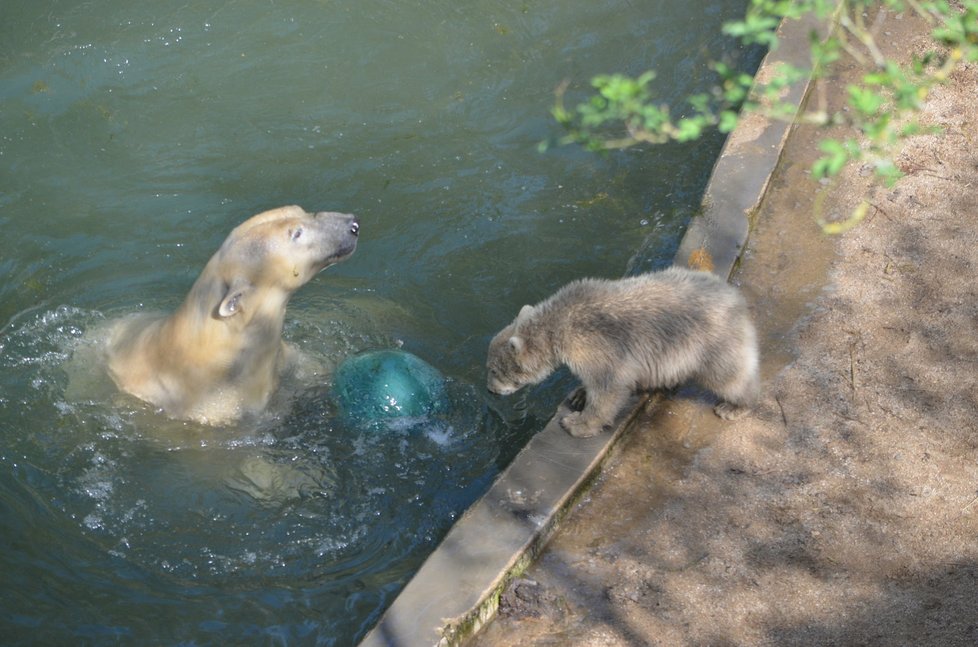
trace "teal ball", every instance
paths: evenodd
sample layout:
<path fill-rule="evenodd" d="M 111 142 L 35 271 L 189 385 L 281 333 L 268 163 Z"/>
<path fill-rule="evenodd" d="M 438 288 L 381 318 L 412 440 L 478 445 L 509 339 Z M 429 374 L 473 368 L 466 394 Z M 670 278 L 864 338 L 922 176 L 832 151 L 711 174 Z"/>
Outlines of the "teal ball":
<path fill-rule="evenodd" d="M 337 369 L 334 380 L 334 389 L 340 409 L 347 418 L 362 423 L 389 421 L 400 418 L 422 418 L 439 412 L 446 407 L 445 379 L 439 371 L 423 360 L 408 352 L 396 350 L 380 350 L 347 357 Z"/>

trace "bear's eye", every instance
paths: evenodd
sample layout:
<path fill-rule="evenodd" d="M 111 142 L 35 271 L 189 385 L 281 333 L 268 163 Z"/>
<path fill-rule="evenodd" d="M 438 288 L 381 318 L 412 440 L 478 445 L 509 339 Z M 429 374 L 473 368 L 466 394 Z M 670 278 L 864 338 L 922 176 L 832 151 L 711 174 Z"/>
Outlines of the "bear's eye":
<path fill-rule="evenodd" d="M 300 227 L 295 229 L 289 229 L 288 233 L 291 240 L 294 241 L 298 240 L 301 236 L 303 232 L 302 228 Z"/>

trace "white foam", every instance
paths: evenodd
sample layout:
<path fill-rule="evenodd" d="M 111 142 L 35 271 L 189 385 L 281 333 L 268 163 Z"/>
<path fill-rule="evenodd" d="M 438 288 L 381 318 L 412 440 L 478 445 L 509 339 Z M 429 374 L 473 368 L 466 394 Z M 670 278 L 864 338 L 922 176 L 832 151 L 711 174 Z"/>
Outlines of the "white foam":
<path fill-rule="evenodd" d="M 436 424 L 425 428 L 425 436 L 437 444 L 442 447 L 448 446 L 453 439 L 454 433 L 454 428 L 450 425 Z"/>

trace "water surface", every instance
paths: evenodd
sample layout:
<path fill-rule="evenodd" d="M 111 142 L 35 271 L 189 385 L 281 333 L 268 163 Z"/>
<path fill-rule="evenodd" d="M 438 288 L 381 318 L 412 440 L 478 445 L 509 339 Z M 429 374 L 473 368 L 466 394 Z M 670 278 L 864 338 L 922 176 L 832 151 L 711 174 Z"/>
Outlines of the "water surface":
<path fill-rule="evenodd" d="M 498 2 L 300 0 L 130 1 L 5 0 L 0 28 L 0 562 L 0 632 L 8 642 L 200 644 L 234 642 L 347 645 L 362 635 L 452 523 L 550 414 L 570 382 L 566 376 L 504 401 L 483 394 L 486 341 L 526 303 L 538 301 L 569 280 L 583 275 L 614 276 L 667 264 L 709 174 L 721 139 L 599 156 L 570 147 L 538 154 L 536 143 L 558 133 L 548 114 L 555 87 L 566 78 L 578 97 L 593 74 L 659 69 L 662 98 L 671 102 L 710 83 L 707 60 L 744 57 L 718 36 L 720 23 L 741 13 L 746 2 L 585 0 Z M 264 419 L 221 430 L 165 421 L 142 404 L 115 394 L 80 361 L 97 327 L 127 313 L 174 308 L 230 229 L 253 213 L 284 204 L 357 213 L 363 226 L 359 252 L 301 289 L 290 306 L 286 337 L 325 364 L 363 350 L 403 346 L 448 375 L 453 414 L 387 433 L 346 428 L 336 421 L 328 380 L 305 387 L 295 401 L 278 402 Z"/>

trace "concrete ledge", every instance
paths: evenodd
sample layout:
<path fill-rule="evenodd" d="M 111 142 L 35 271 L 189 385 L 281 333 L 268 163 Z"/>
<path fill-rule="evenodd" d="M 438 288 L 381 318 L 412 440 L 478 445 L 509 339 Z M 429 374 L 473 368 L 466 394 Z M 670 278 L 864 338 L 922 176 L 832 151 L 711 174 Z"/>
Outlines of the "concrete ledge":
<path fill-rule="evenodd" d="M 453 645 L 470 635 L 496 614 L 499 594 L 510 578 L 519 575 L 529 565 L 592 478 L 597 475 L 608 451 L 638 410 L 637 397 L 614 433 L 586 439 L 573 439 L 556 422 L 568 410 L 563 405 L 543 430 L 532 438 L 485 495 L 464 514 L 360 645 L 375 646 Z"/>
<path fill-rule="evenodd" d="M 455 645 L 474 633 L 496 613 L 500 593 L 510 579 L 519 576 L 537 554 L 589 483 L 600 473 L 601 466 L 646 399 L 635 399 L 613 434 L 578 440 L 565 433 L 556 422 L 567 411 L 562 407 L 544 429 L 534 436 L 497 480 L 491 489 L 462 516 L 361 643 L 362 647 L 394 646 Z M 746 243 L 753 213 L 761 202 L 791 125 L 748 114 L 726 140 L 706 189 L 700 214 L 692 220 L 675 258 L 676 264 L 697 266 L 728 277 Z M 824 26 L 812 19 L 784 22 L 779 26 L 779 47 L 764 57 L 756 77 L 763 82 L 781 62 L 807 66 L 809 33 Z M 784 99 L 800 108 L 809 84 L 808 78 L 790 88 Z"/>
<path fill-rule="evenodd" d="M 736 129 L 728 137 L 714 168 L 703 198 L 700 213 L 692 219 L 675 257 L 675 264 L 709 269 L 724 277 L 729 276 L 747 241 L 752 215 L 760 205 L 790 130 L 790 124 L 784 121 L 773 121 L 755 113 L 743 115 Z M 776 71 L 779 64 L 786 63 L 802 68 L 810 66 L 809 37 L 813 31 L 822 33 L 826 25 L 810 16 L 798 21 L 783 21 L 778 29 L 779 47 L 764 58 L 754 78 L 764 84 Z M 787 89 L 782 99 L 799 110 L 811 81 L 807 78 Z"/>

